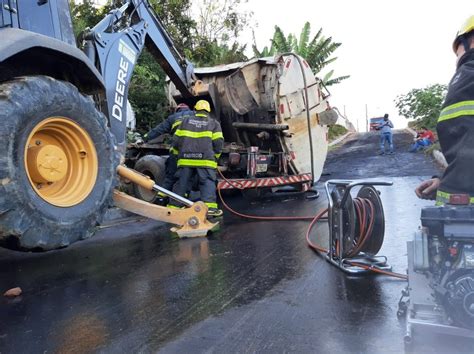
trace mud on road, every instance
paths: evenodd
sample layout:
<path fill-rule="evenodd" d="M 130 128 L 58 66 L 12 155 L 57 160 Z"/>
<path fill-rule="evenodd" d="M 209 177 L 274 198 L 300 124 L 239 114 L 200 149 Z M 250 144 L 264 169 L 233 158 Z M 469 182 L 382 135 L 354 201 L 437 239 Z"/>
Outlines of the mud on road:
<path fill-rule="evenodd" d="M 380 149 L 380 136 L 378 132 L 371 132 L 363 134 L 352 134 L 337 147 L 329 152 L 322 179 L 326 179 L 333 174 L 339 178 L 361 179 L 375 177 L 430 176 L 441 171 L 431 156 L 421 152 L 415 153 L 409 153 L 408 151 L 413 141 L 413 136 L 405 130 L 395 130 L 393 137 L 395 153 L 391 154 L 379 155 Z M 389 151 L 387 145 L 385 150 Z"/>
<path fill-rule="evenodd" d="M 403 353 L 404 323 L 396 318 L 398 297 L 406 282 L 382 276 L 348 277 L 307 247 L 305 238 L 308 222 L 247 221 L 226 212 L 221 231 L 207 238 L 179 240 L 170 235 L 166 226 L 156 222 L 134 222 L 103 230 L 92 239 L 75 244 L 66 249 L 46 253 L 24 254 L 0 250 L 0 290 L 20 285 L 23 290 L 21 297 L 14 299 L 0 299 L 0 352 L 111 352 L 258 352 Z M 404 273 L 406 268 L 405 244 L 418 226 L 420 209 L 430 202 L 417 200 L 412 190 L 423 178 L 440 172 L 428 155 L 406 153 L 411 138 L 406 132 L 395 132 L 396 154 L 378 157 L 378 136 L 374 134 L 354 135 L 330 153 L 323 178 L 359 178 L 374 177 L 393 181 L 395 186 L 380 188 L 386 216 L 385 241 L 381 253 L 387 256 L 395 271 Z M 314 215 L 328 204 L 323 193 L 319 199 L 311 200 L 303 196 L 271 198 L 251 202 L 239 196 L 227 196 L 226 201 L 236 209 L 252 215 Z M 423 334 L 418 348 L 426 352 L 470 352 L 473 345 L 454 338 L 442 339 Z M 311 236 L 324 245 L 328 227 L 321 223 Z M 321 193 L 323 184 L 317 186 Z"/>

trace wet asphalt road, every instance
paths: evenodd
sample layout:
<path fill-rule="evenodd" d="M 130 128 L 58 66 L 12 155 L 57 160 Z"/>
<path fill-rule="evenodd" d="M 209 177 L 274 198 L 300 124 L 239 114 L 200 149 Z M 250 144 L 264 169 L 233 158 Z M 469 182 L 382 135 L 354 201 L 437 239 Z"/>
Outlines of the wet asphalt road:
<path fill-rule="evenodd" d="M 0 292 L 17 285 L 23 289 L 23 295 L 15 299 L 0 298 L 0 353 L 72 352 L 76 353 L 95 352 L 181 352 L 234 352 L 403 353 L 404 322 L 396 317 L 398 299 L 405 282 L 383 276 L 348 277 L 308 248 L 304 238 L 309 222 L 248 222 L 226 212 L 221 231 L 207 238 L 183 240 L 174 239 L 162 224 L 152 221 L 127 223 L 102 230 L 92 239 L 74 244 L 66 249 L 45 253 L 22 253 L 0 250 Z M 406 153 L 411 136 L 398 131 L 394 138 L 398 150 L 394 155 L 376 156 L 378 137 L 374 134 L 352 136 L 340 147 L 330 152 L 322 181 L 332 178 L 372 178 L 393 181 L 395 186 L 380 188 L 386 216 L 385 243 L 380 253 L 386 255 L 395 271 L 404 273 L 406 269 L 406 242 L 419 225 L 420 208 L 431 203 L 418 200 L 412 190 L 427 176 L 440 172 L 428 155 Z M 303 197 L 279 197 L 250 202 L 238 196 L 228 197 L 228 203 L 238 210 L 257 215 L 312 215 L 328 205 L 322 192 L 320 199 L 308 200 Z M 415 352 L 472 352 L 473 343 L 455 338 L 420 333 L 415 342 Z M 312 235 L 323 244 L 327 234 L 326 225 L 320 224 Z"/>

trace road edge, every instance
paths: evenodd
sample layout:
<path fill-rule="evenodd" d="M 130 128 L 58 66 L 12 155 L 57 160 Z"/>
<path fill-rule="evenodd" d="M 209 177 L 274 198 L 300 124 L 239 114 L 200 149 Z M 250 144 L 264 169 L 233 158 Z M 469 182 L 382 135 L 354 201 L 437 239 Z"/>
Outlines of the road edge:
<path fill-rule="evenodd" d="M 435 149 L 432 153 L 433 158 L 444 168 L 447 168 L 448 164 L 443 154 L 440 150 Z M 412 129 L 408 127 L 404 128 L 415 137 L 417 133 Z"/>
<path fill-rule="evenodd" d="M 347 133 L 334 140 L 327 145 L 329 146 L 333 146 L 339 143 L 345 139 L 346 138 L 354 132 L 347 132 Z"/>

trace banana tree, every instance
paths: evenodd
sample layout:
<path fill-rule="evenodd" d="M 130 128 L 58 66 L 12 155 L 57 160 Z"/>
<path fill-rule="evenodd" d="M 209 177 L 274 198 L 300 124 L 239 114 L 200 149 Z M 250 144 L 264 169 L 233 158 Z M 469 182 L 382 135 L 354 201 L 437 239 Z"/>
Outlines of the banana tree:
<path fill-rule="evenodd" d="M 321 27 L 314 37 L 310 41 L 311 25 L 306 21 L 300 34 L 299 38 L 293 34 L 286 36 L 279 26 L 275 26 L 275 31 L 269 47 L 265 46 L 261 52 L 254 43 L 253 47 L 254 55 L 260 57 L 272 56 L 280 53 L 293 52 L 305 58 L 308 63 L 311 67 L 315 75 L 320 76 L 323 71 L 338 58 L 333 56 L 336 49 L 342 44 L 337 42 L 333 42 L 332 38 L 323 36 Z M 351 76 L 347 75 L 334 77 L 334 70 L 329 70 L 323 75 L 322 80 L 326 86 L 337 84 Z"/>

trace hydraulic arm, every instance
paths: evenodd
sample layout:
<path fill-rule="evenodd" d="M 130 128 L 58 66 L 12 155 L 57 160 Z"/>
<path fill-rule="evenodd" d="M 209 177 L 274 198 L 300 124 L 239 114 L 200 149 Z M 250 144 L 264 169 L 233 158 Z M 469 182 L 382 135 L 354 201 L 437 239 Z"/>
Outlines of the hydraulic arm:
<path fill-rule="evenodd" d="M 135 171 L 119 165 L 116 172 L 121 176 L 149 190 L 159 191 L 180 202 L 188 207 L 181 209 L 172 209 L 157 205 L 151 204 L 118 191 L 114 190 L 114 201 L 116 206 L 129 211 L 149 218 L 174 224 L 179 226 L 170 230 L 175 233 L 180 237 L 193 237 L 206 236 L 208 232 L 214 230 L 218 227 L 218 223 L 212 223 L 207 220 L 207 215 L 208 207 L 202 202 L 193 202 L 171 192 L 159 186 L 147 176 L 142 175 Z"/>
<path fill-rule="evenodd" d="M 89 58 L 96 66 L 102 75 L 106 90 L 106 96 L 102 108 L 109 118 L 112 132 L 120 149 L 124 151 L 125 145 L 127 114 L 127 103 L 128 93 L 131 77 L 138 58 L 145 45 L 175 85 L 184 99 L 192 98 L 196 94 L 194 87 L 198 88 L 200 92 L 206 91 L 200 82 L 196 82 L 193 65 L 179 54 L 168 34 L 147 0 L 128 0 L 123 6 L 112 11 L 92 29 L 85 33 L 85 40 L 84 51 Z"/>

